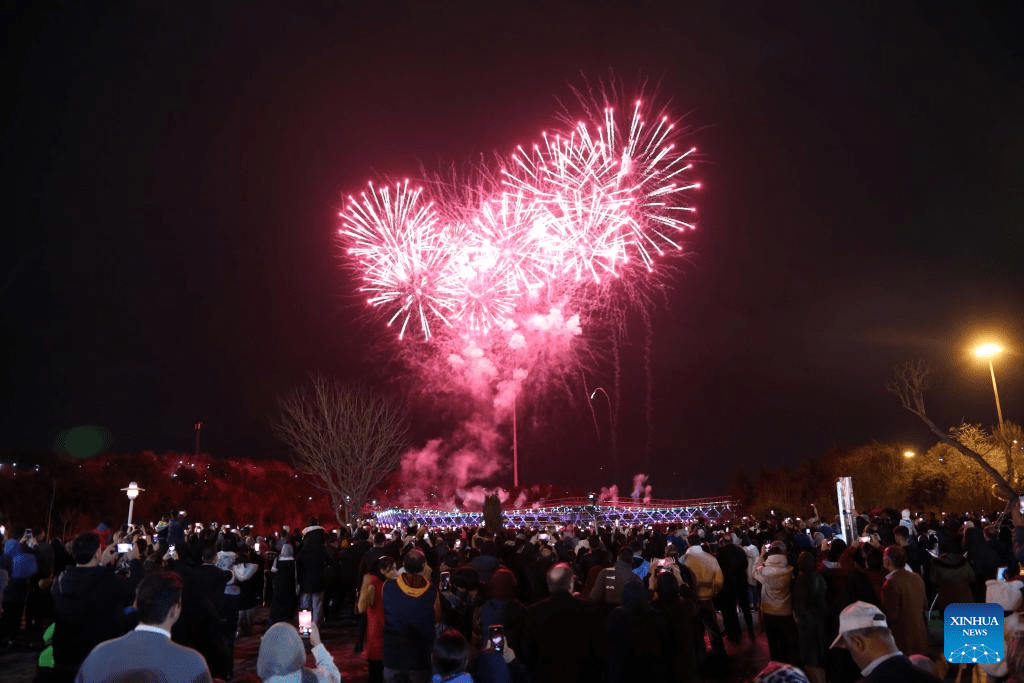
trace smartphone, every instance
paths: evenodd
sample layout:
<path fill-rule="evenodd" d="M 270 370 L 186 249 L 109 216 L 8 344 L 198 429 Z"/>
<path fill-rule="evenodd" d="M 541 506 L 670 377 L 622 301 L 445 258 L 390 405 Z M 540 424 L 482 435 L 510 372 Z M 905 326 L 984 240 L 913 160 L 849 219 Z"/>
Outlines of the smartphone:
<path fill-rule="evenodd" d="M 440 577 L 440 587 L 442 591 L 450 591 L 450 583 L 451 573 L 448 571 L 442 571 Z"/>
<path fill-rule="evenodd" d="M 310 610 L 300 610 L 298 614 L 298 628 L 299 632 L 302 637 L 308 637 L 311 635 L 312 627 L 312 615 Z"/>
<path fill-rule="evenodd" d="M 174 545 L 170 545 L 168 548 L 168 552 L 171 553 L 175 553 L 176 549 L 176 546 Z"/>
<path fill-rule="evenodd" d="M 545 533 L 541 533 L 540 535 L 539 533 L 538 539 L 541 541 L 547 541 L 549 540 L 549 536 Z"/>
<path fill-rule="evenodd" d="M 259 542 L 255 542 L 257 543 L 254 543 L 254 551 L 258 554 L 261 550 L 261 545 Z"/>
<path fill-rule="evenodd" d="M 872 540 L 870 536 L 861 536 L 858 540 L 862 543 L 868 543 Z"/>
<path fill-rule="evenodd" d="M 491 625 L 488 630 L 488 639 L 493 646 L 495 651 L 501 653 L 504 651 L 505 645 L 505 637 L 503 625 Z"/>
<path fill-rule="evenodd" d="M 1006 582 L 1006 575 L 1007 567 L 1003 566 L 1004 567 L 998 567 L 997 570 L 996 579 L 1001 582 Z"/>
<path fill-rule="evenodd" d="M 117 552 L 120 554 L 126 554 L 132 551 L 132 543 L 117 543 Z"/>

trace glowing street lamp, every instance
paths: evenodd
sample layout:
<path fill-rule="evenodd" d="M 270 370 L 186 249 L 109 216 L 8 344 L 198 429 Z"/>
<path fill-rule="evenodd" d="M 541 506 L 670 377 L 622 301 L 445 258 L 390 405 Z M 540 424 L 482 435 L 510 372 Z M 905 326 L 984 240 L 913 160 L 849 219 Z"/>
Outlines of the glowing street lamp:
<path fill-rule="evenodd" d="M 907 450 L 902 454 L 907 458 L 911 458 L 915 456 L 917 454 L 913 451 L 911 450 Z"/>
<path fill-rule="evenodd" d="M 129 500 L 128 525 L 131 528 L 132 522 L 134 501 L 138 497 L 139 493 L 144 491 L 145 489 L 139 487 L 137 483 L 133 481 L 126 488 L 120 489 L 125 492 Z"/>
<path fill-rule="evenodd" d="M 992 358 L 1003 351 L 1003 348 L 997 344 L 987 343 L 976 348 L 975 353 L 978 357 L 987 359 L 989 365 L 1000 431 L 1003 432 L 1003 419 L 994 369 Z"/>

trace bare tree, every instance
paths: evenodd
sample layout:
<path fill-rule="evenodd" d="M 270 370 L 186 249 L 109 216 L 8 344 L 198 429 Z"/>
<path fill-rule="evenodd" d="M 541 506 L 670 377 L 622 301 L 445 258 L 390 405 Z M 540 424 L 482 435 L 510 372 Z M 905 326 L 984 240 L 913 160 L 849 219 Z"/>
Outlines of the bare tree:
<path fill-rule="evenodd" d="M 984 456 L 966 445 L 949 433 L 939 428 L 927 413 L 924 400 L 924 393 L 929 387 L 928 379 L 930 372 L 929 366 L 922 360 L 908 362 L 897 367 L 894 379 L 888 384 L 888 389 L 897 396 L 904 408 L 919 418 L 940 441 L 950 446 L 977 463 L 993 480 L 1001 493 L 1009 499 L 1015 498 L 1017 494 L 1008 480 L 985 460 Z"/>
<path fill-rule="evenodd" d="M 399 464 L 401 454 L 407 442 L 408 428 L 403 415 L 388 401 L 365 387 L 347 384 L 316 375 L 310 383 L 279 399 L 280 414 L 273 426 L 276 435 L 290 450 L 295 465 L 299 472 L 310 476 L 316 485 L 328 494 L 340 524 L 345 524 L 359 512 L 373 488 Z"/>

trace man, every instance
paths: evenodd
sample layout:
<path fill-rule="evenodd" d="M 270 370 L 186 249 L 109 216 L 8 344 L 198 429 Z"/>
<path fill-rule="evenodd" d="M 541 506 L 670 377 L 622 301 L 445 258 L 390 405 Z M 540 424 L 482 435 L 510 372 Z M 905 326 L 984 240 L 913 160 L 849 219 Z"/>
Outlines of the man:
<path fill-rule="evenodd" d="M 82 664 L 75 683 L 103 683 L 107 681 L 132 679 L 143 680 L 151 678 L 169 683 L 209 683 L 212 679 L 204 659 L 198 652 L 171 641 L 170 630 L 181 614 L 182 582 L 173 572 L 159 571 L 146 576 L 139 584 L 135 603 L 140 624 L 132 631 L 122 637 L 104 642 L 95 647 Z"/>
<path fill-rule="evenodd" d="M 124 617 L 124 607 L 131 602 L 130 589 L 126 581 L 117 575 L 111 566 L 116 560 L 116 545 L 110 545 L 100 554 L 100 536 L 92 532 L 85 532 L 72 541 L 71 551 L 75 565 L 67 568 L 57 577 L 51 588 L 55 619 L 55 628 L 52 641 L 54 665 L 53 680 L 58 683 L 73 680 L 83 660 L 98 643 L 123 635 L 127 627 Z"/>
<path fill-rule="evenodd" d="M 641 582 L 641 578 L 633 572 L 633 549 L 627 546 L 619 550 L 615 565 L 601 569 L 590 592 L 590 600 L 596 603 L 603 603 L 607 608 L 606 612 L 620 604 L 623 589 L 627 583 Z"/>
<path fill-rule="evenodd" d="M 326 588 L 325 571 L 327 560 L 326 547 L 326 530 L 319 525 L 316 517 L 310 517 L 308 526 L 302 530 L 302 542 L 296 557 L 296 567 L 300 589 L 299 608 L 311 610 L 313 623 L 321 623 L 323 597 Z"/>
<path fill-rule="evenodd" d="M 546 578 L 550 595 L 527 608 L 522 659 L 536 683 L 551 683 L 569 681 L 596 681 L 601 670 L 597 644 L 600 639 L 600 624 L 595 606 L 571 594 L 575 576 L 569 564 L 561 563 L 553 566 L 547 573 Z"/>
<path fill-rule="evenodd" d="M 857 600 L 840 613 L 839 634 L 830 647 L 846 648 L 860 669 L 866 683 L 937 683 L 940 679 L 918 667 L 899 650 L 887 623 L 885 615 L 876 606 Z"/>
<path fill-rule="evenodd" d="M 741 629 L 737 611 L 738 605 L 743 614 L 748 635 L 752 643 L 756 639 L 754 629 L 747 584 L 748 570 L 748 557 L 743 548 L 733 542 L 732 533 L 722 533 L 719 538 L 718 549 L 716 557 L 724 576 L 723 588 L 717 596 L 715 602 L 722 614 L 727 637 L 735 644 L 739 642 L 741 635 Z"/>
<path fill-rule="evenodd" d="M 712 600 L 721 590 L 724 584 L 724 575 L 717 559 L 702 548 L 700 536 L 692 535 L 684 559 L 684 564 L 693 574 L 695 583 L 693 588 L 697 599 L 700 618 L 710 639 L 713 653 L 724 658 L 726 654 L 722 634 L 717 621 L 717 614 Z"/>
<path fill-rule="evenodd" d="M 202 549 L 202 565 L 190 569 L 182 561 L 174 565 L 180 569 L 184 585 L 181 610 L 173 630 L 173 640 L 201 652 L 215 677 L 227 679 L 231 677 L 233 661 L 224 636 L 223 621 L 225 617 L 225 589 L 231 577 L 231 573 L 216 566 L 217 549 L 211 545 Z"/>
<path fill-rule="evenodd" d="M 422 574 L 426 563 L 424 554 L 419 549 L 410 549 L 403 558 L 404 572 L 386 583 L 383 588 L 384 628 L 384 680 L 388 683 L 427 683 L 431 674 L 431 655 L 435 634 L 435 623 L 439 622 L 440 610 L 437 591 Z"/>
<path fill-rule="evenodd" d="M 898 648 L 907 654 L 927 654 L 929 647 L 925 615 L 927 608 L 927 601 L 925 585 L 921 576 L 905 569 L 906 559 L 906 550 L 899 545 L 886 548 L 883 557 L 883 565 L 887 572 L 887 576 L 883 585 L 881 599 L 882 607 L 892 627 Z"/>

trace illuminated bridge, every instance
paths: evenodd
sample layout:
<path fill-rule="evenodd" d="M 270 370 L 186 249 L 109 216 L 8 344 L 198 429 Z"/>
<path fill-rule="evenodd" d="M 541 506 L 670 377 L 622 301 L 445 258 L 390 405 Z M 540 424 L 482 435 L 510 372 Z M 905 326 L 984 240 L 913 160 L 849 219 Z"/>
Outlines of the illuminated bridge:
<path fill-rule="evenodd" d="M 731 516 L 738 507 L 737 500 L 726 497 L 684 500 L 654 500 L 648 503 L 627 501 L 609 502 L 593 502 L 587 499 L 564 499 L 544 502 L 535 507 L 502 509 L 506 527 L 541 527 L 551 524 L 562 525 L 572 523 L 579 525 L 606 524 L 617 524 L 625 526 L 676 523 L 688 523 L 699 515 L 713 523 Z M 479 511 L 467 511 L 456 509 L 440 509 L 424 505 L 401 508 L 392 507 L 371 512 L 380 525 L 386 527 L 399 527 L 415 522 L 430 527 L 478 526 L 483 524 L 483 513 Z"/>

